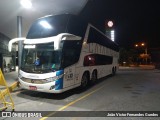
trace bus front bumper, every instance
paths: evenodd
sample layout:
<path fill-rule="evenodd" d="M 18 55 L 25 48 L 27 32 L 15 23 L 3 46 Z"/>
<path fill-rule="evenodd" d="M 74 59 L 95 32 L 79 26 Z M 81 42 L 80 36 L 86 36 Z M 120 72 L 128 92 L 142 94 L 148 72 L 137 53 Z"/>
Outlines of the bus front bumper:
<path fill-rule="evenodd" d="M 62 93 L 63 91 L 63 89 L 57 90 L 55 90 L 55 81 L 43 84 L 38 84 L 28 83 L 23 81 L 19 78 L 18 78 L 20 83 L 20 87 L 21 87 L 28 90 L 35 91 L 43 92 L 48 93 Z"/>

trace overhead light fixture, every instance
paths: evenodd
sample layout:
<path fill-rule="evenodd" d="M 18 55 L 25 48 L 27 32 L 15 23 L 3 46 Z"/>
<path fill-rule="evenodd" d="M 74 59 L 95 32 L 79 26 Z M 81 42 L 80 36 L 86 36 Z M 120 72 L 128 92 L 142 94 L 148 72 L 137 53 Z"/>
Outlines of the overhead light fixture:
<path fill-rule="evenodd" d="M 32 4 L 30 0 L 21 0 L 20 3 L 23 7 L 28 9 L 31 8 L 32 8 Z"/>

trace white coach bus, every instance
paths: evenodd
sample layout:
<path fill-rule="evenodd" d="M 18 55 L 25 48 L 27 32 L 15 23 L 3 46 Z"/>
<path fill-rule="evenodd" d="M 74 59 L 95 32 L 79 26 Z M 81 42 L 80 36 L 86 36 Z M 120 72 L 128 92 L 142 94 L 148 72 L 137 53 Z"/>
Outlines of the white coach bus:
<path fill-rule="evenodd" d="M 60 93 L 79 86 L 83 88 L 87 86 L 89 82 L 93 83 L 98 79 L 106 76 L 110 74 L 115 74 L 118 67 L 118 63 L 119 51 L 118 45 L 105 36 L 105 35 L 93 26 L 81 20 L 78 16 L 67 14 L 60 14 L 62 15 L 48 16 L 41 18 L 34 22 L 30 29 L 26 38 L 18 38 L 12 39 L 9 43 L 9 49 L 11 52 L 12 44 L 13 43 L 23 39 L 23 46 L 21 66 L 19 72 L 19 77 L 20 86 L 25 89 L 44 92 L 53 93 Z"/>

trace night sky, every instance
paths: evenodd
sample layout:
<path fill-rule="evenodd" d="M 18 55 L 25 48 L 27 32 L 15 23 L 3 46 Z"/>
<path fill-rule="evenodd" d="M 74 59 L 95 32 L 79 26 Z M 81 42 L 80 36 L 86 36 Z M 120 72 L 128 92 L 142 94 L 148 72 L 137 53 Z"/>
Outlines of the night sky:
<path fill-rule="evenodd" d="M 134 47 L 134 44 L 138 42 L 147 42 L 149 48 L 155 48 L 160 47 L 160 8 L 158 2 L 158 0 L 89 0 L 89 1 L 83 10 L 81 11 L 80 16 L 87 20 L 88 21 L 99 29 L 104 32 L 105 30 L 105 20 L 112 20 L 114 23 L 114 29 L 116 33 L 116 37 L 115 40 L 120 46 L 121 47 L 129 48 Z"/>

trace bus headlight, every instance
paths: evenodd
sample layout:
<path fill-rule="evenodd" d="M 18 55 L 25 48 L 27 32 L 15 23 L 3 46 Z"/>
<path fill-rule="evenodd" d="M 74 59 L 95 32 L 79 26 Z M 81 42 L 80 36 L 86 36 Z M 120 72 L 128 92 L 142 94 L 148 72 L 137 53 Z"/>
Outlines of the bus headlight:
<path fill-rule="evenodd" d="M 48 83 L 49 82 L 52 82 L 58 79 L 58 76 L 54 76 L 56 77 L 51 77 L 46 79 Z"/>
<path fill-rule="evenodd" d="M 62 75 L 58 76 L 51 77 L 46 79 L 47 82 L 52 82 L 59 79 L 63 77 L 63 73 Z"/>

